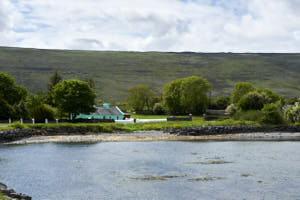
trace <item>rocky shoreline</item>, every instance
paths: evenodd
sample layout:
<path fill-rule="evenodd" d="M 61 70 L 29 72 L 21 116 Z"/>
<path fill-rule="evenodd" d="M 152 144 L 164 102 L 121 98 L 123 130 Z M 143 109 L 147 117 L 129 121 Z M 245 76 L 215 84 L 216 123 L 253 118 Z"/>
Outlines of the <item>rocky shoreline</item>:
<path fill-rule="evenodd" d="M 17 193 L 12 189 L 8 189 L 6 185 L 2 183 L 0 183 L 0 193 L 1 193 L 6 197 L 9 199 L 14 200 L 30 200 L 33 198 L 24 194 L 18 193 Z"/>
<path fill-rule="evenodd" d="M 296 133 L 300 133 L 300 126 L 260 126 L 256 127 L 248 126 L 206 126 L 202 127 L 195 127 L 181 128 L 177 129 L 171 128 L 167 130 L 170 134 L 178 135 L 193 136 L 214 135 L 227 134 L 256 133 L 266 133 L 277 132 Z"/>
<path fill-rule="evenodd" d="M 204 126 L 202 127 L 174 128 L 170 128 L 163 130 L 164 133 L 168 133 L 177 136 L 194 136 L 217 135 L 238 134 L 259 133 L 270 133 L 275 132 L 284 133 L 282 132 L 289 133 L 300 133 L 300 126 L 260 126 L 256 127 L 248 126 Z M 7 143 L 17 141 L 25 138 L 29 138 L 35 136 L 47 136 L 70 135 L 91 135 L 89 134 L 98 135 L 102 135 L 106 133 L 93 133 L 93 131 L 87 128 L 67 127 L 69 128 L 63 127 L 64 128 L 46 129 L 18 129 L 8 130 L 0 132 L 0 143 Z M 130 134 L 125 134 L 130 136 L 133 133 L 128 133 Z M 122 132 L 122 130 L 119 131 Z"/>
<path fill-rule="evenodd" d="M 166 141 L 168 140 L 172 141 L 179 140 L 177 141 L 194 140 L 268 140 L 300 140 L 300 126 L 253 127 L 245 126 L 206 126 L 204 127 L 199 127 L 181 128 L 177 129 L 171 128 L 160 131 L 143 131 L 131 133 L 112 133 L 94 133 L 90 130 L 83 128 L 62 128 L 38 130 L 34 129 L 18 129 L 8 130 L 0 132 L 0 143 L 13 143 L 18 144 L 30 142 L 28 143 L 51 141 L 58 141 L 62 140 L 67 142 L 93 141 L 97 142 L 102 141 L 145 141 L 162 140 Z"/>

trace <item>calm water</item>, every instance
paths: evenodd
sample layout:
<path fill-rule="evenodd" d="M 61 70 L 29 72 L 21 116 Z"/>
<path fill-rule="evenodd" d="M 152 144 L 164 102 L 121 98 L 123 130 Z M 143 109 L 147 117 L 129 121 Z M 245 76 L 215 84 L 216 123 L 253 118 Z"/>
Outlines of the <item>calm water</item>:
<path fill-rule="evenodd" d="M 275 200 L 300 199 L 300 142 L 295 142 L 107 142 L 94 144 L 40 144 L 17 146 L 0 146 L 0 181 L 21 192 L 32 196 L 34 200 L 62 200 L 117 199 L 217 199 L 266 199 Z"/>

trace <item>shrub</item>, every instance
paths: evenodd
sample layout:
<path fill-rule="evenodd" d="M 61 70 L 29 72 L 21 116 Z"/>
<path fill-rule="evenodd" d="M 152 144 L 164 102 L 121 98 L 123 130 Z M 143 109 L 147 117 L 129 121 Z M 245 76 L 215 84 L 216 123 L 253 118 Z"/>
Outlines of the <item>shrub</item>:
<path fill-rule="evenodd" d="M 165 114 L 165 112 L 162 105 L 159 103 L 155 103 L 153 110 L 153 113 L 156 115 L 161 115 Z"/>
<path fill-rule="evenodd" d="M 300 105 L 299 103 L 295 103 L 297 104 L 287 109 L 284 114 L 284 118 L 288 121 L 294 123 L 300 122 Z"/>
<path fill-rule="evenodd" d="M 294 105 L 296 102 L 300 102 L 300 98 L 296 97 L 292 97 L 286 101 L 286 104 L 290 105 Z"/>
<path fill-rule="evenodd" d="M 261 122 L 264 116 L 262 111 L 256 110 L 249 110 L 247 111 L 239 111 L 234 114 L 233 118 L 237 120 L 252 121 L 254 121 Z"/>
<path fill-rule="evenodd" d="M 228 105 L 229 107 L 230 103 L 230 96 L 221 96 L 216 99 L 216 103 L 217 109 L 223 110 L 227 108 Z"/>
<path fill-rule="evenodd" d="M 13 107 L 7 103 L 7 101 L 0 97 L 0 120 L 4 119 L 5 120 L 9 119 L 7 118 L 12 118 L 14 111 Z"/>
<path fill-rule="evenodd" d="M 222 96 L 218 97 L 216 99 L 212 99 L 209 106 L 209 109 L 224 110 L 230 105 L 230 97 L 228 96 Z"/>
<path fill-rule="evenodd" d="M 270 102 L 270 101 L 269 97 L 265 94 L 263 93 L 261 94 L 257 92 L 251 92 L 242 97 L 238 103 L 238 108 L 244 111 L 251 110 L 261 110 L 264 106 L 266 104 Z"/>
<path fill-rule="evenodd" d="M 264 105 L 262 110 L 263 114 L 262 122 L 266 124 L 282 124 L 283 122 L 283 121 L 280 110 L 280 106 L 278 104 L 273 103 Z"/>
<path fill-rule="evenodd" d="M 26 127 L 24 125 L 19 122 L 13 122 L 12 125 L 13 128 L 18 129 L 23 129 Z"/>
<path fill-rule="evenodd" d="M 54 114 L 54 110 L 50 105 L 44 104 L 42 104 L 37 106 L 33 108 L 32 107 L 31 114 L 31 118 L 32 116 L 35 120 L 35 122 L 44 122 L 46 118 L 49 120 L 54 120 L 55 116 Z"/>
<path fill-rule="evenodd" d="M 227 107 L 225 110 L 225 112 L 231 115 L 234 115 L 237 111 L 237 109 L 235 105 L 233 104 L 231 104 L 228 106 Z"/>

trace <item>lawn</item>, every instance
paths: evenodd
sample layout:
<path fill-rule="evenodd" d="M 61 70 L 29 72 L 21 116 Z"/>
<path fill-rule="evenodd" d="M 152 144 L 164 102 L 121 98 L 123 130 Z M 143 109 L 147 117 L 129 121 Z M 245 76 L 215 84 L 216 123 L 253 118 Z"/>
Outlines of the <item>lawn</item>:
<path fill-rule="evenodd" d="M 230 119 L 226 119 L 218 121 L 205 121 L 200 117 L 196 117 L 191 121 L 180 121 L 158 122 L 140 123 L 130 124 L 108 123 L 70 123 L 48 124 L 24 124 L 22 125 L 18 123 L 13 124 L 7 128 L 3 128 L 3 130 L 6 129 L 19 128 L 24 129 L 28 128 L 33 129 L 48 129 L 63 128 L 67 129 L 72 128 L 78 128 L 88 130 L 87 132 L 96 133 L 106 132 L 110 133 L 114 133 L 139 131 L 162 130 L 169 128 L 184 128 L 188 127 L 211 126 L 246 126 L 244 125 L 251 126 L 259 126 L 258 122 L 246 121 L 241 121 Z"/>

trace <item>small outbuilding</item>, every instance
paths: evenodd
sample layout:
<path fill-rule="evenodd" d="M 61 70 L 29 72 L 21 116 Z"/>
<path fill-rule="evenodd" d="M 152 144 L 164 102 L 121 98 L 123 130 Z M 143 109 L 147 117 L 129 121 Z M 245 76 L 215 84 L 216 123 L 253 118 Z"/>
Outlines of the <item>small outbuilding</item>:
<path fill-rule="evenodd" d="M 104 106 L 98 107 L 96 107 L 96 111 L 94 113 L 86 114 L 81 114 L 77 115 L 75 119 L 106 119 L 123 120 L 124 118 L 124 113 L 116 106 L 110 106 L 110 104 L 106 103 L 102 105 Z"/>

